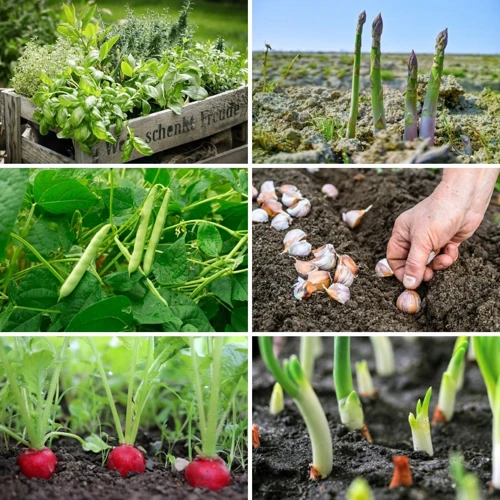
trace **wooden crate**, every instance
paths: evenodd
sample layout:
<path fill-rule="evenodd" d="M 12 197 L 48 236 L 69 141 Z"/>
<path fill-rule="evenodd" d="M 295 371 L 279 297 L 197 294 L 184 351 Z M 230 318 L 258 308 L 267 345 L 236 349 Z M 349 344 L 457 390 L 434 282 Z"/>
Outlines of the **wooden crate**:
<path fill-rule="evenodd" d="M 210 97 L 204 100 L 190 103 L 183 107 L 180 116 L 168 110 L 129 120 L 129 126 L 134 130 L 135 136 L 142 138 L 155 153 L 164 151 L 211 136 L 232 128 L 235 139 L 247 143 L 248 88 L 247 86 Z M 126 130 L 122 130 L 115 145 L 102 141 L 93 147 L 91 155 L 85 153 L 74 143 L 75 159 L 70 158 L 37 143 L 22 134 L 22 119 L 33 122 L 33 116 L 36 106 L 28 99 L 9 89 L 3 92 L 5 111 L 6 148 L 7 154 L 6 163 L 59 163 L 112 164 L 121 163 L 122 148 L 127 138 Z M 241 146 L 220 154 L 221 163 L 225 163 L 224 156 L 229 156 L 234 163 L 246 163 L 248 154 L 247 146 Z M 145 158 L 134 150 L 129 161 Z M 113 126 L 110 131 L 115 136 Z"/>

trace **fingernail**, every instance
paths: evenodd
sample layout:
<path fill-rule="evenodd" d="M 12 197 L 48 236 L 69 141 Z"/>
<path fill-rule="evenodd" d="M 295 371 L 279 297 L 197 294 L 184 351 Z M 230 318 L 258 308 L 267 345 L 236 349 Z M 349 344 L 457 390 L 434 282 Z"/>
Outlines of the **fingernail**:
<path fill-rule="evenodd" d="M 409 288 L 415 285 L 416 282 L 416 278 L 409 276 L 405 274 L 404 277 L 403 281 L 403 285 L 407 288 Z"/>

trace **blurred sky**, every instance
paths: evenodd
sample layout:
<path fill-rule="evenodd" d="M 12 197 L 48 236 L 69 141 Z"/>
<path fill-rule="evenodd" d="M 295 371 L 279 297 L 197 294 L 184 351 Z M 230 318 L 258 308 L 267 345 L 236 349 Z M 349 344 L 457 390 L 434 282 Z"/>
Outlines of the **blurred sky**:
<path fill-rule="evenodd" d="M 384 23 L 382 42 L 382 52 L 409 53 L 413 48 L 417 53 L 430 53 L 434 51 L 435 38 L 440 31 L 448 26 L 449 38 L 447 53 L 476 54 L 500 54 L 500 0 L 473 0 L 469 2 L 462 0 L 318 0 L 253 0 L 253 50 L 262 51 L 266 42 L 276 50 L 301 51 L 353 51 L 356 24 L 359 13 L 366 9 L 367 19 L 363 31 L 363 52 L 369 52 L 371 43 L 371 24 L 376 15 L 381 11 Z"/>

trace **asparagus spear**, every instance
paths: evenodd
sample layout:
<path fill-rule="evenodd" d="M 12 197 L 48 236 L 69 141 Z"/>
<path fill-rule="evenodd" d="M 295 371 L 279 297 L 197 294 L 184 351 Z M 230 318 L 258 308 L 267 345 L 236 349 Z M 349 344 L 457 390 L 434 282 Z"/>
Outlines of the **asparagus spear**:
<path fill-rule="evenodd" d="M 381 130 L 386 128 L 385 115 L 383 101 L 383 92 L 381 80 L 380 42 L 383 29 L 383 22 L 380 12 L 373 22 L 372 27 L 371 69 L 370 73 L 372 106 L 374 122 L 374 134 Z"/>
<path fill-rule="evenodd" d="M 347 131 L 347 138 L 354 138 L 358 113 L 359 86 L 360 70 L 361 56 L 362 34 L 363 26 L 366 21 L 366 12 L 364 11 L 359 15 L 356 29 L 355 50 L 353 68 L 352 95 L 351 100 L 351 107 Z"/>
<path fill-rule="evenodd" d="M 424 102 L 420 128 L 420 137 L 423 139 L 429 138 L 431 145 L 434 145 L 434 138 L 436 121 L 437 107 L 445 53 L 444 53 L 448 40 L 448 30 L 446 29 L 439 33 L 436 39 L 435 53 L 431 70 L 430 77 Z"/>
<path fill-rule="evenodd" d="M 417 97 L 417 79 L 418 63 L 417 58 L 413 50 L 408 60 L 408 75 L 405 105 L 405 126 L 403 140 L 414 140 L 418 135 Z"/>

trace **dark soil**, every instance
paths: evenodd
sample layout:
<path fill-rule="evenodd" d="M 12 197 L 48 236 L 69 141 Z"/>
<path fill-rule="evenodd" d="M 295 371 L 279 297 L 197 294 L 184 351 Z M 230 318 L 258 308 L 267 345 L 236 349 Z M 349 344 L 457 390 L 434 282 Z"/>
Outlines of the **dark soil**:
<path fill-rule="evenodd" d="M 500 208 L 491 204 L 482 223 L 471 239 L 461 245 L 459 260 L 445 271 L 436 273 L 432 281 L 420 285 L 418 292 L 422 300 L 422 309 L 417 315 L 406 315 L 396 308 L 396 300 L 404 288 L 396 278 L 376 278 L 374 271 L 376 263 L 384 256 L 396 217 L 432 193 L 440 178 L 440 172 L 426 169 L 402 169 L 395 171 L 385 169 L 379 173 L 374 169 L 348 169 L 322 168 L 318 173 L 310 174 L 304 169 L 292 168 L 253 168 L 253 184 L 258 189 L 265 180 L 274 180 L 276 186 L 286 183 L 295 184 L 312 203 L 312 210 L 308 217 L 294 220 L 290 229 L 299 228 L 307 233 L 307 239 L 314 248 L 332 242 L 338 254 L 349 254 L 360 267 L 360 273 L 351 288 L 351 299 L 343 306 L 321 293 L 317 293 L 307 300 L 299 301 L 294 298 L 292 287 L 297 280 L 297 274 L 291 257 L 282 253 L 285 231 L 277 232 L 267 224 L 253 224 L 253 331 L 259 332 L 398 331 L 444 331 L 457 332 L 500 331 L 500 314 L 498 303 L 500 288 Z M 371 204 L 373 208 L 366 214 L 360 226 L 353 231 L 341 221 L 341 213 L 353 209 L 364 209 Z M 340 197 L 335 201 L 322 197 L 321 186 L 331 182 L 340 190 Z M 360 180 L 353 179 L 359 173 L 364 177 Z"/>
<path fill-rule="evenodd" d="M 325 354 L 317 361 L 313 383 L 328 418 L 333 440 L 334 462 L 331 477 L 315 482 L 308 480 L 309 466 L 312 455 L 306 428 L 294 403 L 287 397 L 285 409 L 278 417 L 272 417 L 267 408 L 274 380 L 259 358 L 253 365 L 253 422 L 259 426 L 261 447 L 253 450 L 253 499 L 279 499 L 290 498 L 313 499 L 343 499 L 348 486 L 357 476 L 362 476 L 368 481 L 377 500 L 429 499 L 450 500 L 455 499 L 454 484 L 449 471 L 449 454 L 454 451 L 463 455 L 465 466 L 477 475 L 485 498 L 500 498 L 500 493 L 486 494 L 491 477 L 491 413 L 485 388 L 475 362 L 467 365 L 464 387 L 457 396 L 456 411 L 451 423 L 432 426 L 434 457 L 429 457 L 425 452 L 413 452 L 408 416 L 410 411 L 414 413 L 417 400 L 423 398 L 428 388 L 433 385 L 430 416 L 437 402 L 441 376 L 446 367 L 453 349 L 454 340 L 449 338 L 419 337 L 412 342 L 396 337 L 393 341 L 396 357 L 397 375 L 386 379 L 373 375 L 375 385 L 379 391 L 377 399 L 363 401 L 365 419 L 374 442 L 370 445 L 356 432 L 349 432 L 340 422 L 336 400 L 332 388 L 332 339 L 324 339 Z M 409 457 L 414 483 L 412 487 L 388 489 L 393 473 L 393 456 L 405 454 Z M 367 338 L 351 338 L 351 362 L 367 359 L 372 375 L 374 371 L 373 351 Z M 288 338 L 284 348 L 286 356 L 299 351 L 298 339 Z"/>
<path fill-rule="evenodd" d="M 143 435 L 140 441 L 146 450 L 146 472 L 142 474 L 129 474 L 128 478 L 123 478 L 115 471 L 109 471 L 102 465 L 101 454 L 83 451 L 80 444 L 74 440 L 66 438 L 54 441 L 52 448 L 58 459 L 58 468 L 50 480 L 28 479 L 20 473 L 16 463 L 19 449 L 8 449 L 0 448 L 0 478 L 1 488 L 0 497 L 4 500 L 14 499 L 39 500 L 124 500 L 169 499 L 232 499 L 243 500 L 248 498 L 246 472 L 233 473 L 232 485 L 217 492 L 188 486 L 184 481 L 182 472 L 172 472 L 170 466 L 166 467 L 160 456 L 156 456 L 151 446 L 158 436 Z M 183 456 L 182 453 L 175 456 Z"/>

